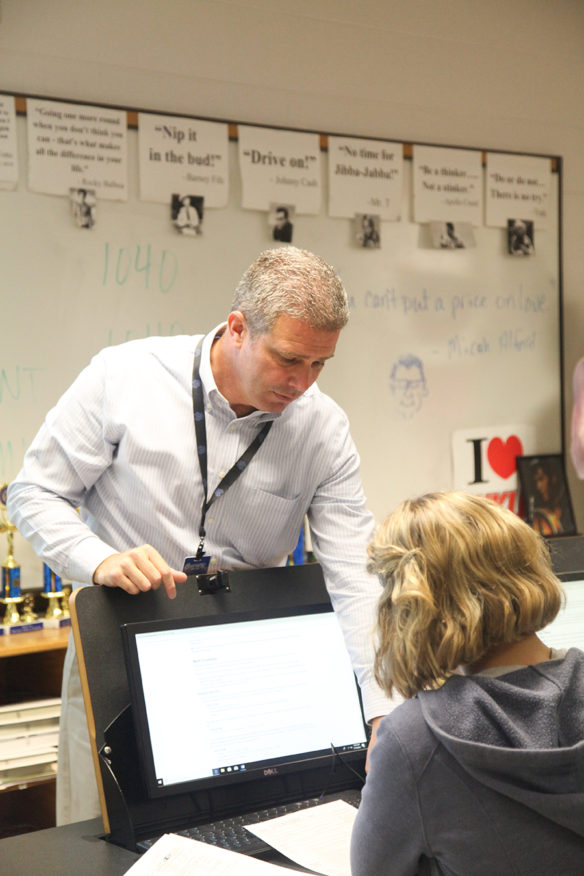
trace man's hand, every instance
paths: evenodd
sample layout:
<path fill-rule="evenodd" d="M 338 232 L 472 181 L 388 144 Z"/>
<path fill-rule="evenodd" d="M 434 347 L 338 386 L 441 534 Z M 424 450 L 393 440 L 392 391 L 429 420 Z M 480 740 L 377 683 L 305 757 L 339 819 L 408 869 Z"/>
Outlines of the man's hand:
<path fill-rule="evenodd" d="M 371 735 L 367 753 L 365 769 L 367 774 L 369 770 L 371 752 L 376 742 L 377 732 L 378 727 L 381 720 L 383 716 L 379 716 L 371 719 Z"/>
<path fill-rule="evenodd" d="M 105 559 L 96 569 L 93 576 L 93 583 L 113 587 L 119 587 L 133 595 L 153 589 L 158 589 L 162 583 L 169 598 L 176 598 L 176 583 L 183 583 L 187 577 L 184 572 L 171 569 L 158 552 L 151 545 L 143 545 L 127 551 L 115 554 Z"/>

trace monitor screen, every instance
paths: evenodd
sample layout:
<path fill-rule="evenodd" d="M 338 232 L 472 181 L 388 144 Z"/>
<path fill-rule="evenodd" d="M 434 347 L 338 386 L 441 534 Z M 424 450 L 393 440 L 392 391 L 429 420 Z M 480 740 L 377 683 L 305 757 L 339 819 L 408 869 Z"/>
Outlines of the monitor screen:
<path fill-rule="evenodd" d="M 338 621 L 329 604 L 262 613 L 257 612 L 127 624 L 122 630 L 137 740 L 148 793 L 152 797 L 197 790 L 329 764 L 335 751 L 343 759 L 361 758 L 368 744 L 357 685 Z"/>
<path fill-rule="evenodd" d="M 560 610 L 554 621 L 541 631 L 540 637 L 547 646 L 557 649 L 566 649 L 573 647 L 584 648 L 584 573 L 563 573 L 558 575 L 566 595 L 566 604 Z"/>

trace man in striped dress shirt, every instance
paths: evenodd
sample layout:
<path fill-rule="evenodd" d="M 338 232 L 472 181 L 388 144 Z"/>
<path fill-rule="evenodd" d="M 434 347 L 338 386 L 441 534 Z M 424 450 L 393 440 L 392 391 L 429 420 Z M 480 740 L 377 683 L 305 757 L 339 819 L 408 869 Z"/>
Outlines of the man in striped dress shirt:
<path fill-rule="evenodd" d="M 92 583 L 122 588 L 132 595 L 163 586 L 171 599 L 186 576 L 183 569 L 188 556 L 208 570 L 280 566 L 295 546 L 304 515 L 308 515 L 313 544 L 361 686 L 365 714 L 374 729 L 392 705 L 374 682 L 371 634 L 379 591 L 378 581 L 366 573 L 366 547 L 375 526 L 362 491 L 358 454 L 351 438 L 346 414 L 315 383 L 348 319 L 347 295 L 336 272 L 317 256 L 292 246 L 264 251 L 241 278 L 227 321 L 205 335 L 141 339 L 100 351 L 53 408 L 25 456 L 22 469 L 8 489 L 8 508 L 11 519 L 51 569 L 79 586 Z M 57 792 L 58 824 L 95 817 L 99 808 L 74 650 L 70 645 L 65 663 Z"/>

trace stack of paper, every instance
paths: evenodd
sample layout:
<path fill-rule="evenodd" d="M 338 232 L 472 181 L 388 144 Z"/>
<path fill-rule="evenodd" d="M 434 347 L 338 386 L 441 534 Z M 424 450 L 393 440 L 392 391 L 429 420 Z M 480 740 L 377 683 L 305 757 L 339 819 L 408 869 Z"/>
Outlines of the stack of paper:
<path fill-rule="evenodd" d="M 59 723 L 61 704 L 60 697 L 0 706 L 0 789 L 55 775 L 57 758 Z"/>
<path fill-rule="evenodd" d="M 315 872 L 328 876 L 350 876 L 350 839 L 357 810 L 344 801 L 335 801 L 256 824 L 250 825 L 248 829 L 259 836 L 288 858 L 309 869 L 295 872 Z M 283 867 L 177 835 L 167 834 L 159 839 L 128 872 L 128 876 L 189 876 L 196 871 L 211 876 L 266 876 L 271 873 L 280 876 L 292 871 Z"/>

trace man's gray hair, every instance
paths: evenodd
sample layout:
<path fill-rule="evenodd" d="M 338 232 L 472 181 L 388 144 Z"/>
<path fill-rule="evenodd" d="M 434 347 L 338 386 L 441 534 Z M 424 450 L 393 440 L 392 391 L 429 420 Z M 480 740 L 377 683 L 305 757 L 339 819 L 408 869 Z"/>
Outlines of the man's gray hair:
<path fill-rule="evenodd" d="M 241 311 L 245 316 L 251 337 L 270 332 L 279 316 L 284 315 L 303 321 L 314 329 L 326 331 L 341 330 L 346 324 L 349 317 L 347 295 L 341 280 L 335 270 L 322 259 L 308 251 L 289 246 L 263 251 L 245 273 L 238 284 L 232 306 L 232 311 Z"/>

